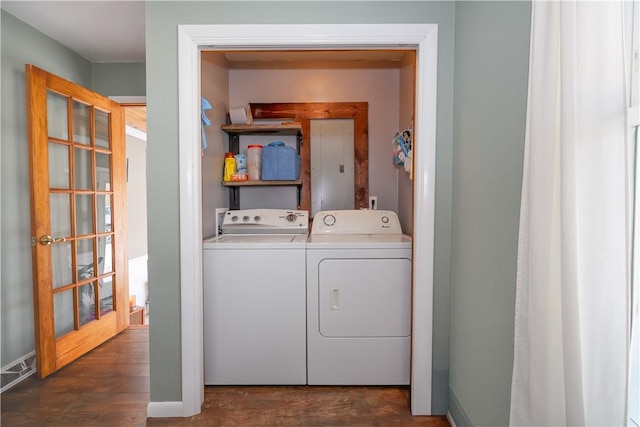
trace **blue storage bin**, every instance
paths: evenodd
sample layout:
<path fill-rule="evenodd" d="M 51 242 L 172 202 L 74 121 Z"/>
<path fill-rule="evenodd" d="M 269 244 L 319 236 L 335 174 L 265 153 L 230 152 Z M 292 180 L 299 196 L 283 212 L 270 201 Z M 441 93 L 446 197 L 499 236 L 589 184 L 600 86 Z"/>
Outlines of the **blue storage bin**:
<path fill-rule="evenodd" d="M 274 142 L 262 148 L 262 169 L 261 174 L 262 180 L 298 180 L 300 172 L 300 157 L 294 148 L 286 146 L 283 142 Z"/>

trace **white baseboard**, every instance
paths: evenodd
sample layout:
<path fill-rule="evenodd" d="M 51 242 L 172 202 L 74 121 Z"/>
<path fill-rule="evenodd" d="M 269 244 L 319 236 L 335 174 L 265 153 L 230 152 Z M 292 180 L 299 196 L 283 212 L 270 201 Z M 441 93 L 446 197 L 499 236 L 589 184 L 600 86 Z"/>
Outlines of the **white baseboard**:
<path fill-rule="evenodd" d="M 181 417 L 184 417 L 184 410 L 182 401 L 178 401 L 176 402 L 150 402 L 147 407 L 147 417 L 152 418 Z"/>
<path fill-rule="evenodd" d="M 4 392 L 35 373 L 36 372 L 35 351 L 33 351 L 13 362 L 1 368 L 0 376 L 1 378 L 1 388 L 0 392 Z"/>
<path fill-rule="evenodd" d="M 457 427 L 452 417 L 450 412 L 447 412 L 446 416 L 448 421 L 451 426 L 452 427 Z"/>

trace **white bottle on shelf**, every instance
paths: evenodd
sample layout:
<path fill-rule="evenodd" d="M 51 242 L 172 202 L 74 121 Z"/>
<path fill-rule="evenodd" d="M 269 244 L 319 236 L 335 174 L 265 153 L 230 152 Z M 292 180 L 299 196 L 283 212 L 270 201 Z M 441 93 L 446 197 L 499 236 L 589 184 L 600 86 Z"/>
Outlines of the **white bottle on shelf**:
<path fill-rule="evenodd" d="M 261 180 L 261 167 L 262 145 L 249 145 L 247 152 L 247 158 L 248 176 L 249 180 Z"/>

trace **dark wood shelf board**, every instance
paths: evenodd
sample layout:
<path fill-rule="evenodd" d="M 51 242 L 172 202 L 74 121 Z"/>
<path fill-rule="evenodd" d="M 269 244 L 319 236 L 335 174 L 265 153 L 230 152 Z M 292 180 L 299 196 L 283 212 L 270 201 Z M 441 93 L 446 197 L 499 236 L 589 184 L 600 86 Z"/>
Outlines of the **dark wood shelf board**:
<path fill-rule="evenodd" d="M 302 180 L 249 180 L 247 181 L 223 181 L 221 185 L 228 187 L 247 187 L 270 186 L 298 186 L 302 185 Z"/>
<path fill-rule="evenodd" d="M 301 124 L 297 122 L 292 123 L 281 124 L 243 125 L 222 125 L 221 129 L 229 134 L 234 133 L 240 135 L 268 135 L 272 134 L 283 135 L 291 135 L 295 136 L 303 134 Z"/>

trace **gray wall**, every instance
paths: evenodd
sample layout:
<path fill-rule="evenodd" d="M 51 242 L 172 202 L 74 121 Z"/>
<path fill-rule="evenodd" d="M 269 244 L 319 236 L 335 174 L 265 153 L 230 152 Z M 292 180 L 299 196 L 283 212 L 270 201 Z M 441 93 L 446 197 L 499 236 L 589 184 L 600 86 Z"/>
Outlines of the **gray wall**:
<path fill-rule="evenodd" d="M 453 30 L 455 4 L 451 2 L 246 2 L 146 2 L 148 138 L 154 142 L 148 146 L 148 172 L 149 180 L 148 193 L 149 229 L 149 280 L 154 286 L 150 296 L 154 314 L 150 327 L 151 402 L 181 401 L 179 218 L 177 24 L 283 23 L 439 23 L 438 106 L 438 167 L 436 187 L 436 249 L 435 293 L 434 346 L 434 375 L 434 395 L 445 397 L 433 406 L 436 413 L 446 413 L 448 354 L 448 298 L 451 198 L 451 162 L 453 91 Z"/>
<path fill-rule="evenodd" d="M 510 390 L 513 356 L 514 307 L 517 245 L 523 159 L 527 87 L 530 19 L 530 2 L 472 2 L 456 3 L 455 91 L 454 106 L 453 195 L 451 256 L 450 409 L 458 426 L 493 426 L 508 425 Z"/>
<path fill-rule="evenodd" d="M 34 335 L 31 247 L 28 150 L 27 146 L 24 65 L 30 63 L 84 86 L 91 86 L 91 64 L 80 56 L 2 10 L 1 15 L 1 82 L 2 86 L 1 169 L 1 267 L 1 362 L 3 367 L 35 349 Z"/>
<path fill-rule="evenodd" d="M 1 14 L 1 82 L 2 86 L 1 169 L 1 223 L 0 246 L 1 259 L 0 308 L 1 330 L 1 367 L 35 350 L 34 334 L 32 276 L 28 154 L 27 149 L 24 65 L 30 63 L 82 86 L 95 90 L 94 86 L 111 87 L 110 94 L 144 95 L 144 82 L 135 89 L 126 82 L 126 89 L 121 89 L 122 82 L 119 77 L 132 71 L 128 64 L 126 73 L 117 72 L 119 64 L 111 68 L 112 76 L 93 74 L 93 64 L 3 10 Z"/>
<path fill-rule="evenodd" d="M 93 85 L 92 90 L 106 96 L 144 96 L 146 87 L 146 63 L 92 63 L 92 79 Z"/>

